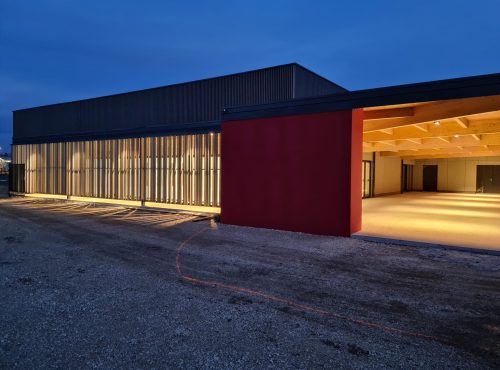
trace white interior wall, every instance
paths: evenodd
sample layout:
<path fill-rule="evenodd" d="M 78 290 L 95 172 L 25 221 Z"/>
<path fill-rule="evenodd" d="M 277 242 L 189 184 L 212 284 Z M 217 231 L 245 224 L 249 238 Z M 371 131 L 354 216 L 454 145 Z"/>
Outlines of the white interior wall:
<path fill-rule="evenodd" d="M 375 185 L 374 190 L 375 196 L 389 194 L 400 193 L 401 189 L 401 157 L 384 157 L 380 156 L 380 153 L 376 153 L 375 166 Z"/>
<path fill-rule="evenodd" d="M 500 165 L 500 157 L 476 157 L 474 158 L 459 158 L 439 159 L 419 160 L 415 161 L 414 172 L 414 190 L 422 190 L 423 165 L 438 165 L 438 191 L 463 192 L 476 192 L 476 186 L 477 165 Z"/>

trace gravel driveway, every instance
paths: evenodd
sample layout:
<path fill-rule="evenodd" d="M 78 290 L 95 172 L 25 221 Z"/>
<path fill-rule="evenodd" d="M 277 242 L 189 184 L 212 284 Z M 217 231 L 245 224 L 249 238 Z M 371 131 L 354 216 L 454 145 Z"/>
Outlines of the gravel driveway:
<path fill-rule="evenodd" d="M 134 369 L 195 368 L 374 368 L 491 369 L 500 367 L 500 257 L 462 252 L 392 246 L 355 240 L 223 225 L 188 215 L 151 212 L 118 207 L 13 198 L 0 200 L 0 368 L 11 369 L 71 368 Z"/>

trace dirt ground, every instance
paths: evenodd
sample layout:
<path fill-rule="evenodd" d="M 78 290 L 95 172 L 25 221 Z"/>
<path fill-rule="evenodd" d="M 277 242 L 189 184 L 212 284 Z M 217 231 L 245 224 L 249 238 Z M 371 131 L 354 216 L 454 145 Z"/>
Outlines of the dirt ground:
<path fill-rule="evenodd" d="M 376 244 L 354 239 L 326 237 L 224 225 L 187 215 L 179 215 L 88 204 L 11 198 L 0 200 L 0 368 L 17 369 L 61 368 L 144 369 L 182 368 L 358 368 L 492 369 L 500 367 L 500 257 L 434 249 L 422 249 Z"/>

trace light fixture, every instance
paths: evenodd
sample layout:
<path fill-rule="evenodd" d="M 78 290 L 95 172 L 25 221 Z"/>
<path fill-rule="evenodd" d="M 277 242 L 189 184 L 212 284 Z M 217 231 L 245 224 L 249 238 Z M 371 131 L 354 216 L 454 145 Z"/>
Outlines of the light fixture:
<path fill-rule="evenodd" d="M 458 138 L 460 136 L 456 134 L 455 133 L 454 138 Z"/>
<path fill-rule="evenodd" d="M 439 126 L 440 125 L 440 121 L 434 121 L 434 125 Z"/>

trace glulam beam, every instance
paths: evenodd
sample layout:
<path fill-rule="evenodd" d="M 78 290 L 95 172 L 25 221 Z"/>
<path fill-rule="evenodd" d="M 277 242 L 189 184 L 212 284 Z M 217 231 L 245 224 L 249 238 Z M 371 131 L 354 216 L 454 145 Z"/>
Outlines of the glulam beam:
<path fill-rule="evenodd" d="M 426 123 L 431 123 L 435 121 L 439 121 L 449 119 L 455 119 L 467 116 L 480 114 L 489 112 L 500 111 L 500 95 L 483 97 L 474 98 L 449 100 L 426 103 L 413 107 L 413 115 L 404 117 L 380 119 L 364 119 L 364 132 L 368 132 L 405 126 Z M 458 127 L 462 129 L 468 129 L 464 127 L 465 123 Z M 365 114 L 371 112 L 366 110 Z"/>

